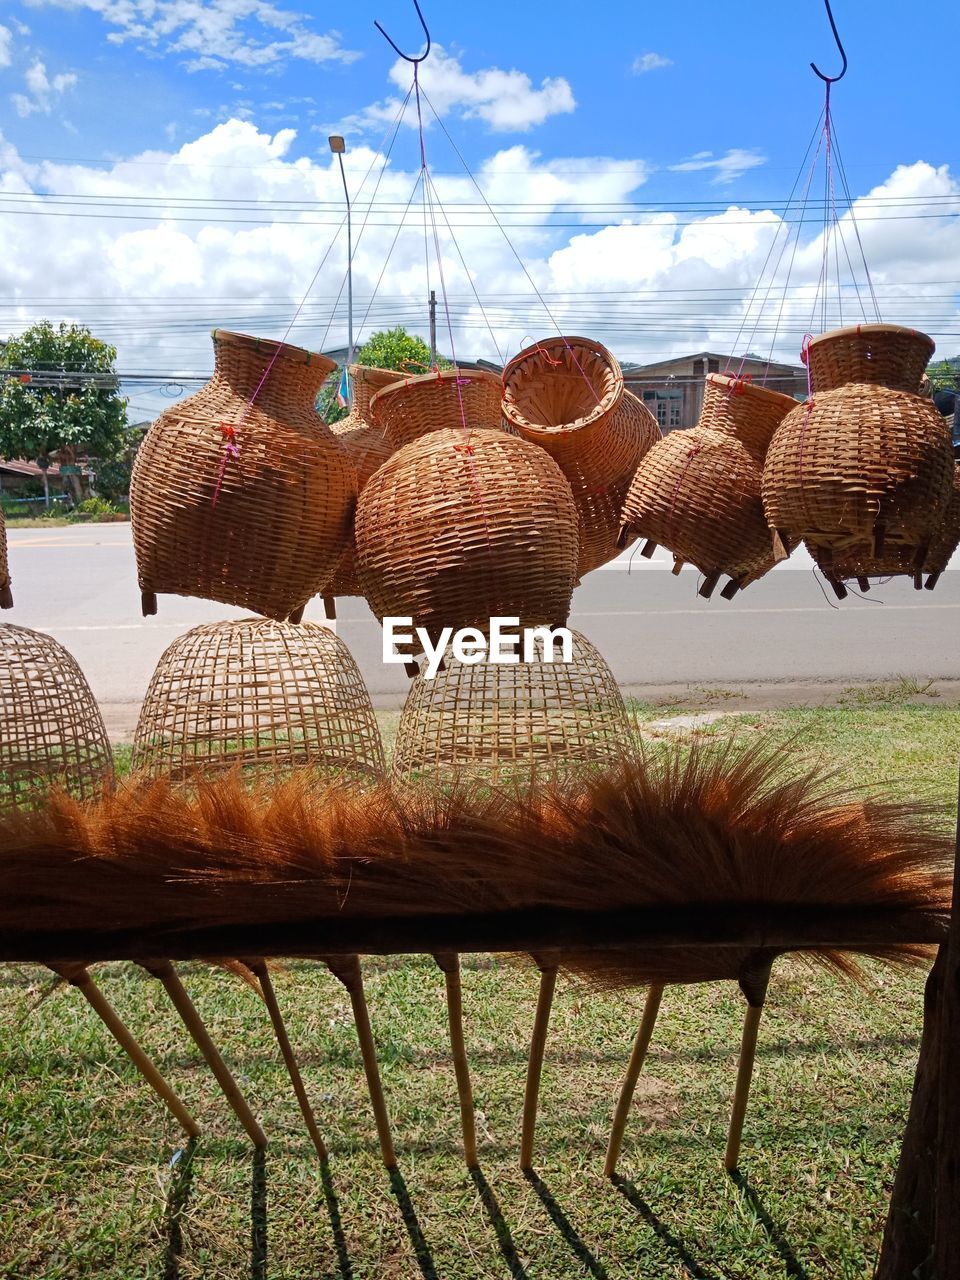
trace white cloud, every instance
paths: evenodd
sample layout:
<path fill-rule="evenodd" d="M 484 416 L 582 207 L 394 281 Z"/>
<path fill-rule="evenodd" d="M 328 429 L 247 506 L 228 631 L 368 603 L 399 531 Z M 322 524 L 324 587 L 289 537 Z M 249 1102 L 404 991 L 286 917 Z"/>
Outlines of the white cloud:
<path fill-rule="evenodd" d="M 28 93 L 14 93 L 10 97 L 19 116 L 27 117 L 35 113 L 50 115 L 56 102 L 67 90 L 77 85 L 77 76 L 72 73 L 59 73 L 50 78 L 42 61 L 36 59 L 25 74 L 24 81 Z"/>
<path fill-rule="evenodd" d="M 672 172 L 688 172 L 712 170 L 716 171 L 713 184 L 726 184 L 741 176 L 746 171 L 766 164 L 766 157 L 754 151 L 741 148 L 731 148 L 724 155 L 717 157 L 710 151 L 701 151 L 683 161 L 668 167 Z"/>
<path fill-rule="evenodd" d="M 569 82 L 562 77 L 545 77 L 537 89 L 529 76 L 515 68 L 507 71 L 494 67 L 472 72 L 464 71 L 459 59 L 434 43 L 429 60 L 420 68 L 420 83 L 437 114 L 443 118 L 454 111 L 464 119 L 481 119 L 495 132 L 525 132 L 554 115 L 573 112 L 576 104 Z M 373 105 L 344 123 L 345 127 L 363 128 L 388 124 L 396 120 L 402 99 L 391 98 Z M 410 87 L 411 73 L 409 64 L 402 59 L 395 62 L 389 73 L 390 80 L 405 92 Z M 411 101 L 403 121 L 412 127 L 417 124 L 416 109 Z M 425 124 L 432 118 L 427 106 Z"/>
<path fill-rule="evenodd" d="M 7 26 L 0 25 L 0 69 L 11 65 L 12 58 L 11 54 L 12 34 L 11 30 Z"/>
<path fill-rule="evenodd" d="M 636 74 L 641 74 L 674 65 L 672 60 L 655 52 L 648 52 L 635 58 L 631 70 Z"/>
<path fill-rule="evenodd" d="M 232 64 L 254 69 L 279 70 L 291 58 L 316 63 L 331 61 L 352 62 L 362 55 L 342 47 L 339 32 L 316 33 L 307 26 L 304 15 L 279 8 L 266 0 L 30 0 L 36 6 L 51 5 L 71 9 L 85 8 L 98 14 L 112 29 L 107 41 L 117 44 L 132 41 L 141 47 L 186 56 L 185 65 L 189 71 L 220 70 Z"/>

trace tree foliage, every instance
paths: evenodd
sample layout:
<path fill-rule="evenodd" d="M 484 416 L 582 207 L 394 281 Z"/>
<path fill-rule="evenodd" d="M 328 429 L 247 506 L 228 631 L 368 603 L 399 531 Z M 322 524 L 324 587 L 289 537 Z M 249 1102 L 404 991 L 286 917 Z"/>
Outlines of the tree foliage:
<path fill-rule="evenodd" d="M 59 452 L 71 458 L 82 452 L 104 460 L 121 456 L 127 445 L 126 400 L 118 393 L 115 372 L 116 349 L 93 336 L 86 327 L 61 323 L 57 328 L 45 320 L 10 340 L 0 355 L 0 455 L 12 459 L 40 459 Z M 106 375 L 98 380 L 90 375 Z"/>
<path fill-rule="evenodd" d="M 368 366 L 402 371 L 413 376 L 428 372 L 432 366 L 430 348 L 422 338 L 408 333 L 401 325 L 392 329 L 375 332 L 354 354 L 354 363 Z M 348 411 L 337 404 L 337 392 L 342 376 L 339 368 L 328 377 L 318 399 L 318 411 L 327 423 L 333 423 L 345 416 Z M 438 355 L 437 365 L 442 369 L 452 367 L 450 361 Z"/>

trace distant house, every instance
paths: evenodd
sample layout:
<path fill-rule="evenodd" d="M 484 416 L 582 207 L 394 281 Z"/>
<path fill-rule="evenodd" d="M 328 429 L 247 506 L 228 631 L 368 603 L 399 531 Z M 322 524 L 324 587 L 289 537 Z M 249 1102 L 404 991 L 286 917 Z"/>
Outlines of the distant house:
<path fill-rule="evenodd" d="M 43 472 L 35 461 L 0 459 L 0 491 L 10 494 L 16 494 L 38 490 L 43 481 Z M 60 480 L 59 465 L 53 461 L 47 470 L 47 481 L 52 485 L 59 485 Z"/>
<path fill-rule="evenodd" d="M 623 364 L 625 383 L 628 389 L 640 398 L 655 415 L 663 432 L 694 426 L 699 417 L 703 401 L 704 385 L 707 374 L 729 372 L 750 376 L 754 382 L 802 400 L 807 393 L 807 376 L 804 366 L 770 362 L 758 356 L 735 357 L 711 352 L 702 352 L 645 365 Z"/>

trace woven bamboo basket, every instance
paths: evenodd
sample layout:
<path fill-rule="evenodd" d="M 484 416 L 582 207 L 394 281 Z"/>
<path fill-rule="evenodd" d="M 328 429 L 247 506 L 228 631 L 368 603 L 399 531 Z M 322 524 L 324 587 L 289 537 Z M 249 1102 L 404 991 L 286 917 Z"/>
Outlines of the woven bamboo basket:
<path fill-rule="evenodd" d="M 401 716 L 393 759 L 394 773 L 401 776 L 420 775 L 443 781 L 470 775 L 494 781 L 534 771 L 553 775 L 620 763 L 631 748 L 631 730 L 623 699 L 613 673 L 594 646 L 580 633 L 573 631 L 572 661 L 564 662 L 557 648 L 554 661 L 547 661 L 540 645 L 534 661 L 512 665 L 484 662 L 470 665 L 451 658 L 432 680 L 421 674 L 411 685 Z"/>
<path fill-rule="evenodd" d="M 936 345 L 927 335 L 913 329 L 887 324 L 864 324 L 833 330 L 812 339 L 807 349 L 812 390 L 816 394 L 835 389 L 849 383 L 876 384 L 914 394 L 918 393 L 926 369 Z"/>
<path fill-rule="evenodd" d="M 859 546 L 869 547 L 871 558 L 881 559 L 896 546 L 924 552 L 945 514 L 953 489 L 954 466 L 949 434 L 933 403 L 919 396 L 873 384 L 850 384 L 817 395 L 791 412 L 780 425 L 768 450 L 763 476 L 763 498 L 769 524 L 788 542 L 805 538 L 811 546 L 836 552 Z"/>
<path fill-rule="evenodd" d="M 0 508 L 0 609 L 8 609 L 13 607 L 13 600 L 12 596 L 7 547 L 5 522 L 2 508 Z"/>
<path fill-rule="evenodd" d="M 451 369 L 408 378 L 385 388 L 374 396 L 370 408 L 372 420 L 382 431 L 395 450 L 431 432 L 453 428 L 499 428 L 501 421 L 501 381 L 495 374 L 485 371 Z"/>
<path fill-rule="evenodd" d="M 348 367 L 351 390 L 351 407 L 348 415 L 331 426 L 335 434 L 345 434 L 362 424 L 371 425 L 373 421 L 371 403 L 375 395 L 384 388 L 403 379 L 405 375 L 399 371 L 383 369 L 376 367 L 353 364 Z"/>
<path fill-rule="evenodd" d="M 370 698 L 354 659 L 342 641 L 328 627 L 254 618 L 200 625 L 174 641 L 163 654 L 150 683 L 136 729 L 132 762 L 134 769 L 179 782 L 241 768 L 245 773 L 277 775 L 312 766 L 325 775 L 347 772 L 367 777 L 381 776 L 385 767 L 380 735 Z"/>
<path fill-rule="evenodd" d="M 374 473 L 359 498 L 356 525 L 357 566 L 365 596 L 377 618 L 409 616 L 435 637 L 443 626 L 476 627 L 487 634 L 491 616 L 519 617 L 521 625 L 563 622 L 567 617 L 578 561 L 578 520 L 572 493 L 558 467 L 543 450 L 494 428 L 465 432 L 459 427 L 432 433 L 402 448 Z"/>
<path fill-rule="evenodd" d="M 305 603 L 328 583 L 347 546 L 356 494 L 356 477 L 347 455 L 314 410 L 316 395 L 334 362 L 292 346 L 216 330 L 213 335 L 216 372 L 203 390 L 167 410 L 150 428 L 135 461 L 131 483 L 131 519 L 145 614 L 156 611 L 156 593 L 197 596 L 247 608 L 277 619 L 299 616 Z"/>
<path fill-rule="evenodd" d="M 507 364 L 503 374 L 503 414 L 508 423 L 524 438 L 540 445 L 556 457 L 564 451 L 583 448 L 590 433 L 596 431 L 621 402 L 624 390 L 623 373 L 615 357 L 602 345 L 586 338 L 570 336 L 545 339 L 523 350 Z"/>
<path fill-rule="evenodd" d="M 86 680 L 73 657 L 49 635 L 7 624 L 0 626 L 0 812 L 41 806 L 50 787 L 62 787 L 78 799 L 94 799 L 114 779 L 112 754 L 101 712 Z"/>
<path fill-rule="evenodd" d="M 755 384 L 751 380 L 723 374 L 709 374 L 705 380 L 704 397 L 698 425 L 732 435 L 742 442 L 761 469 L 774 432 L 787 414 L 796 408 L 797 402 L 791 397 Z"/>

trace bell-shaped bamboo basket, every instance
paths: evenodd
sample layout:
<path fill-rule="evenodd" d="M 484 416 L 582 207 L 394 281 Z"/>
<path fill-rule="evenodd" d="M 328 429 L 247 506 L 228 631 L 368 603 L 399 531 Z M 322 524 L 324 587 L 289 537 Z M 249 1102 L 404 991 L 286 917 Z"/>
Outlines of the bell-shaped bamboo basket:
<path fill-rule="evenodd" d="M 0 609 L 9 609 L 13 607 L 13 596 L 12 596 L 8 557 L 5 520 L 2 508 L 0 508 Z"/>
<path fill-rule="evenodd" d="M 300 769 L 314 769 L 326 776 L 345 772 L 368 778 L 382 776 L 385 767 L 381 739 L 370 698 L 355 661 L 344 643 L 326 626 L 308 623 L 298 625 L 260 618 L 204 624 L 179 637 L 164 652 L 152 678 L 140 714 L 133 746 L 132 768 L 156 776 L 166 776 L 177 782 L 212 776 L 239 767 L 246 773 L 279 776 Z"/>
<path fill-rule="evenodd" d="M 39 807 L 51 787 L 61 787 L 79 799 L 94 799 L 113 781 L 113 758 L 102 715 L 88 683 L 73 657 L 52 636 L 4 623 L 0 628 L 0 811 Z"/>
<path fill-rule="evenodd" d="M 495 428 L 465 431 L 458 427 L 431 433 L 397 451 L 368 481 L 358 503 L 356 526 L 357 568 L 367 601 L 377 617 L 412 617 L 414 627 L 423 627 L 435 641 L 443 627 L 474 627 L 487 635 L 492 616 L 518 617 L 522 626 L 565 622 L 576 577 L 579 539 L 576 507 L 568 484 L 552 459 L 542 450 Z"/>
<path fill-rule="evenodd" d="M 393 449 L 398 449 L 433 431 L 456 428 L 499 428 L 501 423 L 501 381 L 494 373 L 481 370 L 450 369 L 406 378 L 378 392 L 371 402 L 372 420 L 381 430 Z"/>
<path fill-rule="evenodd" d="M 935 347 L 933 340 L 921 332 L 900 326 L 877 323 L 839 328 L 813 338 L 804 351 L 809 363 L 812 392 L 816 394 L 836 389 L 846 384 L 876 384 L 916 395 Z"/>
<path fill-rule="evenodd" d="M 199 392 L 164 412 L 149 430 L 136 458 L 131 481 L 131 517 L 145 615 L 156 611 L 156 593 L 197 596 L 247 608 L 276 619 L 299 618 L 306 601 L 329 582 L 347 546 L 356 495 L 356 476 L 346 453 L 315 411 L 315 399 L 326 376 L 336 366 L 327 358 L 292 346 L 218 330 L 214 331 L 215 371 L 209 383 Z"/>
<path fill-rule="evenodd" d="M 706 575 L 699 594 L 709 598 L 723 573 L 730 579 L 721 594 L 727 599 L 772 568 L 778 558 L 764 514 L 761 498 L 761 469 L 766 448 L 779 423 L 796 403 L 789 397 L 730 375 L 710 374 L 706 380 L 703 407 L 698 425 L 690 430 L 671 432 L 649 450 L 637 469 L 623 507 L 622 520 L 626 533 L 646 538 L 643 554 L 651 556 L 658 543 L 673 552 L 676 572 L 688 561 Z"/>
<path fill-rule="evenodd" d="M 582 449 L 589 437 L 620 404 L 624 389 L 622 370 L 613 355 L 599 343 L 581 337 L 563 336 L 542 340 L 524 349 L 508 363 L 503 374 L 503 414 L 508 423 L 524 438 L 540 445 L 554 456 L 566 449 Z"/>

